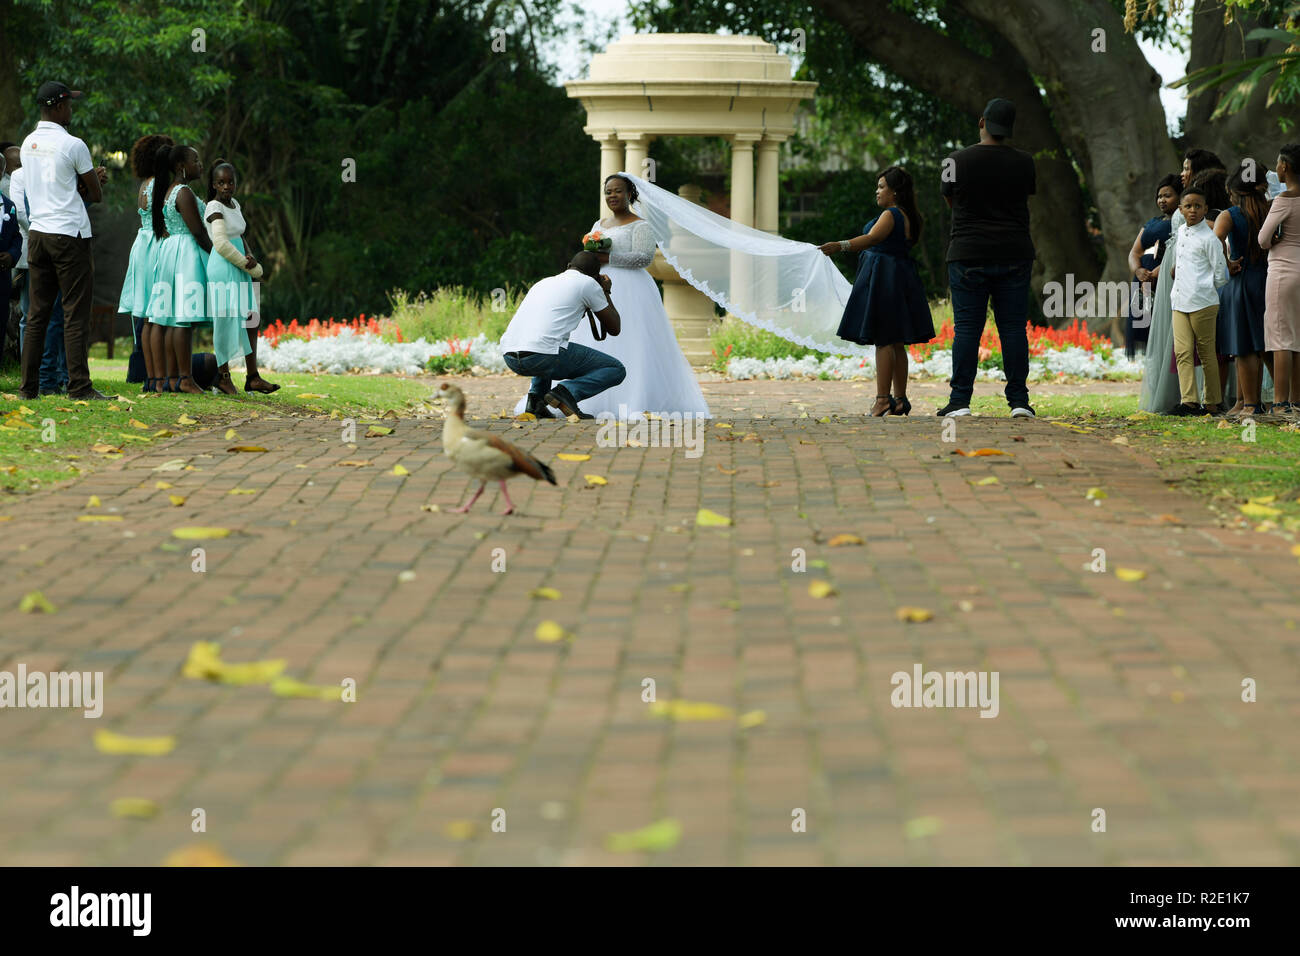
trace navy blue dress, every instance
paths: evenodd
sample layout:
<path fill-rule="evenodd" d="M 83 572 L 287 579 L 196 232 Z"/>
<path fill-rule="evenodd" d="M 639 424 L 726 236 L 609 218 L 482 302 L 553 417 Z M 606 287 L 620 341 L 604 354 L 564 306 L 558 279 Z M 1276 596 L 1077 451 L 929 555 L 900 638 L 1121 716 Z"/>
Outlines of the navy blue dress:
<path fill-rule="evenodd" d="M 1228 211 L 1232 218 L 1232 230 L 1228 237 L 1231 259 L 1242 259 L 1242 271 L 1229 277 L 1228 283 L 1219 289 L 1220 310 L 1217 317 L 1216 336 L 1216 351 L 1222 355 L 1237 356 L 1264 351 L 1264 314 L 1268 256 L 1264 253 L 1252 262 L 1249 253 L 1249 223 L 1241 207 L 1233 206 Z"/>
<path fill-rule="evenodd" d="M 1141 233 L 1140 240 L 1143 250 L 1156 244 L 1157 248 L 1154 254 L 1144 253 L 1140 260 L 1140 267 L 1148 270 L 1153 269 L 1162 263 L 1166 244 L 1171 236 L 1171 219 L 1164 217 L 1154 217 L 1145 224 Z M 1125 337 L 1126 345 L 1125 350 L 1128 358 L 1133 359 L 1136 355 L 1136 346 L 1139 342 L 1144 344 L 1148 341 L 1149 325 L 1145 324 L 1139 328 L 1134 328 L 1134 317 L 1131 310 L 1126 319 Z M 1136 291 L 1140 285 L 1134 276 L 1132 288 Z M 1154 280 L 1151 287 L 1154 292 Z"/>
<path fill-rule="evenodd" d="M 898 208 L 890 208 L 895 227 L 884 241 L 863 251 L 860 255 L 856 278 L 837 333 L 839 337 L 857 344 L 883 346 L 898 343 L 912 344 L 927 342 L 935 337 L 931 314 L 917 267 L 910 255 L 911 242 L 905 239 L 904 216 Z M 864 225 L 863 234 L 869 233 L 880 217 Z"/>

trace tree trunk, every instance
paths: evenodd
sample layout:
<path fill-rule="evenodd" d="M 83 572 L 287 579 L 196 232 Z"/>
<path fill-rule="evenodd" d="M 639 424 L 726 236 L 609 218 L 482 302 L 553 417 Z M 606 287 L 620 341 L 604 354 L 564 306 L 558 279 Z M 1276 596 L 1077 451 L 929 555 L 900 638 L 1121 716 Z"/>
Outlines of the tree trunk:
<path fill-rule="evenodd" d="M 1035 155 L 1038 190 L 1029 202 L 1031 230 L 1037 253 L 1032 287 L 1041 302 L 1042 284 L 1073 272 L 1077 281 L 1096 281 L 1101 271 L 1089 236 L 1079 177 L 1032 77 L 1019 53 L 994 37 L 995 56 L 987 59 L 907 15 L 894 11 L 886 0 L 817 0 L 817 5 L 844 27 L 854 41 L 876 61 L 909 83 L 972 114 L 971 142 L 979 136 L 975 121 L 991 97 L 1002 95 L 1018 103 L 1015 145 Z"/>
<path fill-rule="evenodd" d="M 1168 135 L 1165 116 L 1158 94 L 1163 80 L 1143 56 L 1134 36 L 1125 33 L 1121 14 L 1106 0 L 1031 0 L 956 0 L 959 7 L 1013 44 L 1040 82 L 1062 135 L 1079 161 L 1096 203 L 1106 250 L 1105 281 L 1124 281 L 1129 277 L 1127 255 L 1138 226 L 1149 218 L 1154 208 L 1155 185 L 1160 176 L 1176 168 L 1177 157 Z M 1089 324 L 1099 332 L 1110 326 L 1110 316 L 1095 319 Z M 1104 52 L 1092 48 L 1104 40 Z"/>
<path fill-rule="evenodd" d="M 18 58 L 15 54 L 12 30 L 17 18 L 12 0 L 0 0 L 0 138 L 21 142 L 24 117 L 22 89 L 23 82 L 19 70 Z"/>
<path fill-rule="evenodd" d="M 1274 76 L 1270 74 L 1256 88 L 1243 109 L 1214 121 L 1209 118 L 1232 85 L 1213 88 L 1189 99 L 1184 129 L 1186 147 L 1208 148 L 1217 153 L 1230 171 L 1243 159 L 1252 158 L 1271 169 L 1276 159 L 1277 147 L 1288 139 L 1279 122 L 1287 112 L 1295 113 L 1295 105 L 1276 104 L 1271 108 L 1266 107 L 1268 89 Z M 1203 67 L 1238 61 L 1284 50 L 1287 44 L 1279 41 L 1246 41 L 1244 36 L 1257 27 L 1274 25 L 1242 10 L 1236 10 L 1234 23 L 1224 24 L 1221 0 L 1198 0 L 1193 14 L 1191 50 L 1187 70 L 1189 74 Z"/>

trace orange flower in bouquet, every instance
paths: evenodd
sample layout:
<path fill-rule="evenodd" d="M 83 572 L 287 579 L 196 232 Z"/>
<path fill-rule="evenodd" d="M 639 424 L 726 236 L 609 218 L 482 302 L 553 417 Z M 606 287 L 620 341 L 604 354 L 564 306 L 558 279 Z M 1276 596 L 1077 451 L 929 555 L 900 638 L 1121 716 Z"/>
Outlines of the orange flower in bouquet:
<path fill-rule="evenodd" d="M 582 241 L 582 246 L 585 251 L 598 252 L 608 252 L 612 244 L 612 240 L 605 236 L 600 231 L 596 230 L 583 236 Z"/>

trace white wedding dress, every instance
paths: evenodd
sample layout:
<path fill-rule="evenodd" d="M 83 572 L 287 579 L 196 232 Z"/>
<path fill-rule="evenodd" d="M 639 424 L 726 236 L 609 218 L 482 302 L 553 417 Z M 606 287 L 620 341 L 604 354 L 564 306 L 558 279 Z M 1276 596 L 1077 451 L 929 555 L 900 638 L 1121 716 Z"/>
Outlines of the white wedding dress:
<path fill-rule="evenodd" d="M 641 219 L 621 226 L 602 228 L 599 221 L 592 225 L 610 239 L 609 263 L 600 270 L 611 279 L 610 297 L 621 319 L 621 332 L 597 342 L 591 332 L 589 319 L 583 318 L 570 336 L 570 341 L 610 355 L 625 364 L 626 376 L 621 384 L 580 402 L 579 407 L 589 415 L 611 414 L 617 418 L 637 417 L 646 412 L 661 414 L 678 412 L 706 418 L 712 417 L 696 376 L 680 347 L 654 280 L 646 270 L 655 256 L 656 239 L 649 223 Z M 514 410 L 517 415 L 525 409 L 522 397 Z"/>

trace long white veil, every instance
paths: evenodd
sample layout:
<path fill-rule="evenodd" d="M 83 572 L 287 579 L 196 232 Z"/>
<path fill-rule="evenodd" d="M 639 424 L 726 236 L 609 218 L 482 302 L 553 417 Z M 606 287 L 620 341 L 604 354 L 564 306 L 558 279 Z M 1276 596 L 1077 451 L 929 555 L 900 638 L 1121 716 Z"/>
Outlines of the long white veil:
<path fill-rule="evenodd" d="M 840 339 L 836 333 L 852 286 L 816 246 L 787 239 L 739 224 L 627 172 L 620 173 L 637 188 L 638 200 L 633 209 L 648 222 L 663 255 L 685 281 L 739 319 L 803 346 L 827 353 L 847 355 L 872 355 L 875 349 Z"/>

